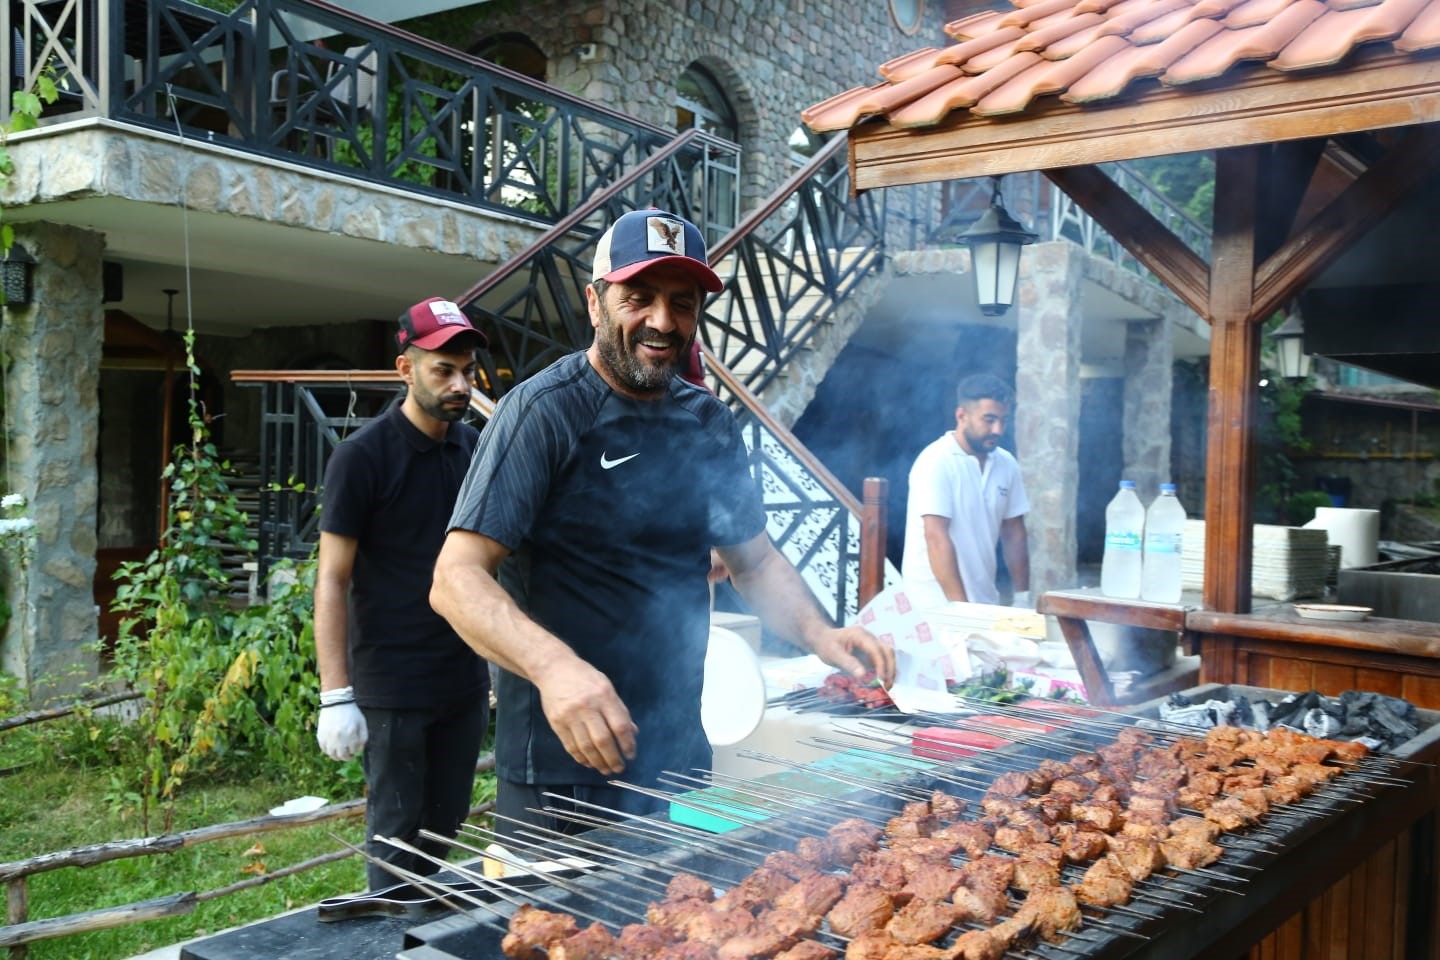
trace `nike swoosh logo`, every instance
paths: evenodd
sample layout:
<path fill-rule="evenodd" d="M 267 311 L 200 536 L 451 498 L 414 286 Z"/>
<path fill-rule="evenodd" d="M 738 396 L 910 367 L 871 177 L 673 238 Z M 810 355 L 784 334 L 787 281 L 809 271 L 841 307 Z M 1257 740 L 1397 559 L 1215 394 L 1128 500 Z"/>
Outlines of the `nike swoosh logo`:
<path fill-rule="evenodd" d="M 605 453 L 602 453 L 600 464 L 603 470 L 609 470 L 639 456 L 639 453 L 633 454 L 615 459 L 609 459 Z"/>

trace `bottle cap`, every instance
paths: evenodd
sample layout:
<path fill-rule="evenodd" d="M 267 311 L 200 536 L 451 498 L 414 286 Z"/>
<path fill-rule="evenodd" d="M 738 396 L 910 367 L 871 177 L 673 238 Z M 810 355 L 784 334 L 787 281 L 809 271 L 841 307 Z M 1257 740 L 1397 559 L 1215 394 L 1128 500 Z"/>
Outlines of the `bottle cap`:
<path fill-rule="evenodd" d="M 1174 493 L 1176 490 L 1176 485 L 1173 483 L 1161 483 L 1159 487 L 1161 493 Z"/>
<path fill-rule="evenodd" d="M 1119 487 L 1127 489 L 1135 489 L 1135 482 L 1131 480 L 1121 480 L 1119 483 Z"/>

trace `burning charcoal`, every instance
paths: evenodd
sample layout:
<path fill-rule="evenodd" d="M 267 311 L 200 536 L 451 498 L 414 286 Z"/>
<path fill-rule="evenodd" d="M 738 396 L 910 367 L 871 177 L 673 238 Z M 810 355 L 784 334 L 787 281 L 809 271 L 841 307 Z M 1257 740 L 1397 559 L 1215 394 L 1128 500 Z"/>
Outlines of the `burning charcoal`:
<path fill-rule="evenodd" d="M 1269 711 L 1269 718 L 1272 725 L 1282 724 L 1286 722 L 1301 710 L 1300 698 L 1293 694 L 1281 700 L 1278 704 L 1272 705 Z"/>
<path fill-rule="evenodd" d="M 1233 698 L 1235 709 L 1233 722 L 1240 726 L 1254 727 L 1254 709 L 1248 698 L 1243 695 L 1238 695 Z"/>
<path fill-rule="evenodd" d="M 1372 710 L 1371 715 L 1372 719 L 1371 730 L 1377 737 L 1382 737 L 1392 746 L 1412 738 L 1419 732 L 1417 726 L 1396 713 L 1389 704 L 1377 704 Z M 1410 711 L 1413 715 L 1413 705 Z"/>
<path fill-rule="evenodd" d="M 1341 730 L 1343 725 L 1339 719 L 1322 709 L 1315 708 L 1306 711 L 1303 717 L 1302 724 L 1306 733 L 1319 738 L 1330 738 L 1338 734 Z"/>
<path fill-rule="evenodd" d="M 1256 702 L 1251 705 L 1253 717 L 1252 725 L 1254 729 L 1263 732 L 1267 731 L 1272 727 L 1271 708 L 1268 702 L 1262 700 Z"/>

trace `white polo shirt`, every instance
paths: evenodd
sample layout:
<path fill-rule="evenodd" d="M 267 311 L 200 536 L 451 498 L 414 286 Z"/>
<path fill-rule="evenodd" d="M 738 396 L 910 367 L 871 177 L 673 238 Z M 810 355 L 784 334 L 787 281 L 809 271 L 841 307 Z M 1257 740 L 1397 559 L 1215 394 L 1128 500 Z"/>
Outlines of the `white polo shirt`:
<path fill-rule="evenodd" d="M 924 534 L 924 515 L 950 518 L 949 533 L 955 549 L 961 579 L 969 602 L 998 603 L 996 547 L 1002 521 L 1024 515 L 1029 509 L 1017 461 L 1007 450 L 997 447 L 986 455 L 983 470 L 978 460 L 964 450 L 950 431 L 920 451 L 910 471 L 902 568 L 902 576 L 916 606 L 923 609 L 947 602 L 931 569 Z"/>

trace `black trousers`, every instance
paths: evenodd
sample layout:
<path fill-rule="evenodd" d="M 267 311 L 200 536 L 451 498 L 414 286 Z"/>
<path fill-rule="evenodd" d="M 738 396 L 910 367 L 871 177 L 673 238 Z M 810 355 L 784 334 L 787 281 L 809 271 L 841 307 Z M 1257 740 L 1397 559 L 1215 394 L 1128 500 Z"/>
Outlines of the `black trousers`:
<path fill-rule="evenodd" d="M 421 828 L 453 837 L 469 811 L 478 756 L 485 736 L 489 714 L 488 696 L 480 695 L 469 705 L 444 710 L 362 708 L 370 734 L 362 758 L 367 788 L 366 847 L 370 855 L 424 876 L 440 870 L 439 865 L 375 839 L 376 835 L 400 838 L 443 860 L 450 848 L 436 841 L 419 841 L 418 833 Z M 404 881 L 372 862 L 367 867 L 367 882 L 372 890 L 391 886 Z"/>
<path fill-rule="evenodd" d="M 668 801 L 631 790 L 607 785 L 548 784 L 526 784 L 500 779 L 497 783 L 494 832 L 502 838 L 519 840 L 516 851 L 526 856 L 535 856 L 522 848 L 524 844 L 542 842 L 533 830 L 528 838 L 517 836 L 529 824 L 567 835 L 579 833 L 598 825 L 592 822 L 582 822 L 585 817 L 622 822 L 626 817 L 607 816 L 607 811 L 618 811 L 623 814 L 646 815 L 667 809 Z M 575 812 L 580 820 L 564 817 L 563 812 Z M 550 807 L 557 813 L 541 812 Z"/>

